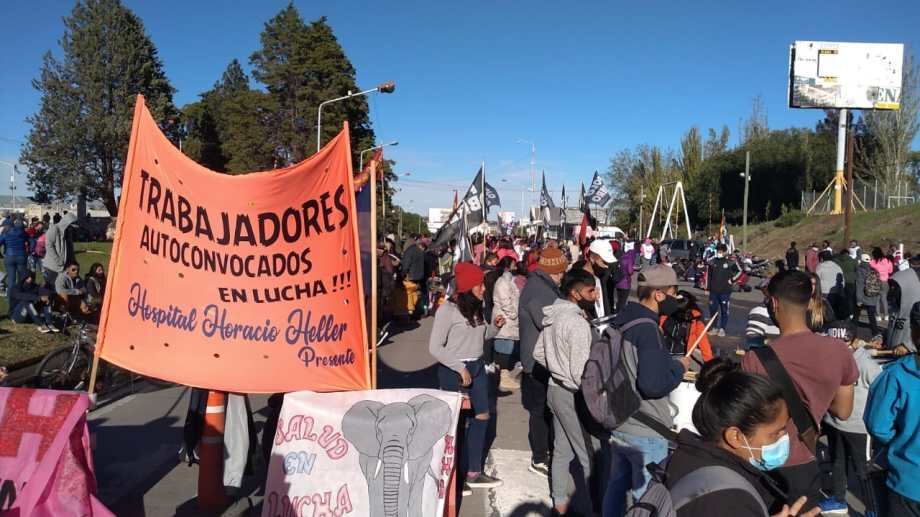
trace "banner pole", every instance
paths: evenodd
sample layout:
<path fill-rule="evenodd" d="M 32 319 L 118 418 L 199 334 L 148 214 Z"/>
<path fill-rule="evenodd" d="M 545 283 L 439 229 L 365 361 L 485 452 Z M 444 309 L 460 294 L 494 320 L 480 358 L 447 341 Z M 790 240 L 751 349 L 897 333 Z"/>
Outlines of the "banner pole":
<path fill-rule="evenodd" d="M 377 257 L 377 211 L 376 207 L 377 197 L 377 176 L 376 167 L 381 167 L 379 162 L 371 172 L 369 180 L 370 184 L 371 206 L 370 227 L 371 255 L 371 290 L 370 297 L 371 307 L 369 337 L 370 335 L 371 357 L 371 385 L 372 389 L 377 389 L 377 348 L 378 322 L 377 273 L 378 268 Z"/>
<path fill-rule="evenodd" d="M 114 242 L 119 242 L 125 226 L 123 219 L 126 213 L 125 206 L 129 196 L 131 184 L 130 179 L 134 176 L 129 173 L 134 165 L 136 151 L 139 138 L 139 129 L 145 108 L 145 98 L 139 93 L 136 97 L 128 152 L 123 171 L 123 184 L 119 204 L 119 212 L 122 216 L 116 218 L 116 226 Z M 109 292 L 113 284 L 108 283 L 101 310 L 99 330 L 97 338 L 97 345 L 93 352 L 93 359 L 88 388 L 88 394 L 94 406 L 94 391 L 97 378 L 99 362 L 103 347 L 106 341 L 106 334 L 108 314 L 112 296 Z M 113 252 L 110 258 L 108 272 L 112 278 L 119 265 L 119 257 L 117 253 Z"/>

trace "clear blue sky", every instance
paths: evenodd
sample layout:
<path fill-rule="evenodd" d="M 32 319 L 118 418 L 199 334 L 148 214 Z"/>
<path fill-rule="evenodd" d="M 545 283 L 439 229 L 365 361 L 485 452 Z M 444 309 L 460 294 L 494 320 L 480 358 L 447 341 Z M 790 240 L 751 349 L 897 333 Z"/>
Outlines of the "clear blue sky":
<path fill-rule="evenodd" d="M 368 88 L 383 80 L 396 80 L 397 93 L 371 99 L 371 116 L 379 141 L 400 140 L 386 155 L 398 161 L 397 171 L 411 172 L 396 199 L 413 212 L 450 204 L 453 188 L 465 189 L 483 159 L 489 181 L 500 189 L 506 209 L 519 212 L 523 186 L 529 186 L 530 148 L 517 139 L 535 141 L 537 169 L 545 169 L 550 188 L 574 191 L 619 150 L 642 142 L 675 148 L 682 133 L 692 124 L 704 128 L 728 125 L 735 145 L 739 121 L 749 113 L 752 97 L 762 95 L 772 128 L 813 125 L 821 112 L 786 108 L 787 46 L 796 39 L 842 41 L 901 42 L 920 49 L 920 2 L 911 0 L 878 3 L 852 0 L 825 2 L 723 0 L 666 1 L 588 2 L 567 3 L 540 1 L 466 2 L 405 1 L 401 2 L 294 2 L 307 21 L 325 14 L 357 70 L 359 86 Z M 160 53 L 180 107 L 211 86 L 231 59 L 239 58 L 248 71 L 248 57 L 258 46 L 262 25 L 288 1 L 125 0 L 141 18 Z M 57 44 L 72 1 L 33 0 L 28 2 L 4 2 L 0 25 L 0 160 L 14 161 L 28 128 L 23 119 L 37 110 L 38 96 L 29 82 L 37 76 L 44 51 L 61 52 Z M 0 191 L 7 192 L 10 166 L 0 163 Z"/>

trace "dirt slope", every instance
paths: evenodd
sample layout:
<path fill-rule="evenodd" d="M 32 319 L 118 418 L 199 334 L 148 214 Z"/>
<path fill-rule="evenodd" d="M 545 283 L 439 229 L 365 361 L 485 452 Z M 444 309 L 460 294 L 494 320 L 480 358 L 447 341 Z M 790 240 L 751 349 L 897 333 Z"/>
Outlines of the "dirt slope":
<path fill-rule="evenodd" d="M 809 216 L 793 227 L 778 228 L 771 222 L 749 227 L 749 248 L 753 253 L 773 259 L 782 258 L 790 242 L 797 241 L 799 250 L 803 251 L 809 243 L 829 240 L 835 249 L 843 248 L 843 216 Z M 852 236 L 859 241 L 861 247 L 865 249 L 875 245 L 886 245 L 890 242 L 904 242 L 905 250 L 914 253 L 920 253 L 920 204 L 875 212 L 858 212 L 853 215 L 853 227 Z M 737 244 L 741 244 L 741 227 L 730 228 Z"/>

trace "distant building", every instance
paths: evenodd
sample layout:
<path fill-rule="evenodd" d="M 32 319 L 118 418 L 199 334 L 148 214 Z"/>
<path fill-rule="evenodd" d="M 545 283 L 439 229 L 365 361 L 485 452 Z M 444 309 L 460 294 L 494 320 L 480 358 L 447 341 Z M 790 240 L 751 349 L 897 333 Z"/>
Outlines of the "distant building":
<path fill-rule="evenodd" d="M 448 208 L 429 208 L 427 224 L 428 230 L 431 234 L 434 234 L 446 223 L 452 212 L 452 209 Z"/>

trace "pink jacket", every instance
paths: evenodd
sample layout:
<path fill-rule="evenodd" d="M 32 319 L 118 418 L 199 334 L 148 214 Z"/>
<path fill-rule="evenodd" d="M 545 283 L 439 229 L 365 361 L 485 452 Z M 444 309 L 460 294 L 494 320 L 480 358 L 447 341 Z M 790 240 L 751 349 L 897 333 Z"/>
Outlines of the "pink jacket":
<path fill-rule="evenodd" d="M 879 273 L 879 279 L 883 282 L 887 282 L 889 278 L 893 271 L 893 265 L 891 261 L 886 258 L 882 258 L 882 259 L 878 261 L 874 260 L 874 259 L 870 261 L 870 266 Z"/>
<path fill-rule="evenodd" d="M 516 262 L 520 260 L 517 254 L 513 249 L 500 248 L 495 252 L 499 260 L 503 259 L 504 257 L 509 256 Z"/>

